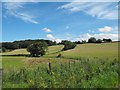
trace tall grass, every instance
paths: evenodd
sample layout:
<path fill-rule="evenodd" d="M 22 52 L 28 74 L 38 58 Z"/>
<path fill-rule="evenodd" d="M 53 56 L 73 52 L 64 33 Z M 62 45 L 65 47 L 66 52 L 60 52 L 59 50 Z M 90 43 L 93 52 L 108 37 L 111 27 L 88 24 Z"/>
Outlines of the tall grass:
<path fill-rule="evenodd" d="M 21 67 L 17 72 L 13 70 L 11 71 L 5 71 L 3 75 L 3 88 L 19 88 L 23 87 L 28 88 L 99 88 L 113 88 L 118 87 L 118 60 L 116 59 L 110 59 L 108 60 L 96 58 L 95 59 L 91 59 L 85 58 L 87 59 L 82 59 L 78 61 L 70 61 L 65 63 L 59 62 L 51 63 L 47 63 L 44 67 L 42 66 L 38 66 L 34 68 L 31 68 Z"/>

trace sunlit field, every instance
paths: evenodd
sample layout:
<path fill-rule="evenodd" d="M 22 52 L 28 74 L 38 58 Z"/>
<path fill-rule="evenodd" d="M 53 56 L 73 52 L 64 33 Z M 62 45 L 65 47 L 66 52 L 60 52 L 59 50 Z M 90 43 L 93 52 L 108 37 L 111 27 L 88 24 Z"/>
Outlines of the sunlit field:
<path fill-rule="evenodd" d="M 50 46 L 46 55 L 42 57 L 38 57 L 34 58 L 35 57 L 17 56 L 3 56 L 2 59 L 3 65 L 2 63 L 3 69 L 3 87 L 6 88 L 10 88 L 8 87 L 15 88 L 21 88 L 19 87 L 28 88 L 78 88 L 93 88 L 97 87 L 110 88 L 117 88 L 118 86 L 118 43 L 104 43 L 100 44 L 78 44 L 76 48 L 67 51 L 63 51 L 61 52 L 62 47 L 63 49 L 63 45 Z M 25 50 L 27 49 L 19 49 L 9 52 L 3 53 L 3 55 L 7 55 L 22 54 L 30 54 Z M 60 54 L 60 52 L 62 56 L 59 58 L 57 58 L 57 55 Z"/>

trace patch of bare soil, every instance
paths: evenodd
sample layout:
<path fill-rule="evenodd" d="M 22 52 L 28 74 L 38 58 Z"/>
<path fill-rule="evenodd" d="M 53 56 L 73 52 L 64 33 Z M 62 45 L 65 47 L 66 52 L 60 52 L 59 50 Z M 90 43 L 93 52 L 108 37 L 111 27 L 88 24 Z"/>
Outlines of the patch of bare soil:
<path fill-rule="evenodd" d="M 36 58 L 26 58 L 23 60 L 25 63 L 26 64 L 29 66 L 33 65 L 42 64 L 44 63 L 45 64 L 58 62 L 62 63 L 73 62 L 80 62 L 78 60 L 70 59 L 56 58 L 47 58 L 40 57 Z"/>

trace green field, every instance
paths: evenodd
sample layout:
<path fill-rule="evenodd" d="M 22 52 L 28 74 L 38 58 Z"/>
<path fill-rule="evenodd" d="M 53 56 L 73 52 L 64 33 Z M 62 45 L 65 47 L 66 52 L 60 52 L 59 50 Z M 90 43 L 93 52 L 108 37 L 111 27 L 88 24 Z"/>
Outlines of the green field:
<path fill-rule="evenodd" d="M 27 49 L 19 49 L 9 52 L 3 53 L 2 62 L 2 66 L 4 71 L 3 78 L 3 87 L 6 88 L 11 88 L 9 87 L 16 88 L 24 87 L 29 88 L 56 88 L 76 88 L 90 88 L 97 87 L 110 88 L 114 88 L 118 87 L 118 43 L 103 43 L 101 44 L 80 44 L 74 49 L 69 50 L 60 52 L 62 51 L 60 50 L 65 46 L 61 45 L 51 46 L 48 48 L 48 52 L 42 57 L 36 57 L 36 58 L 21 56 L 3 56 L 6 55 L 13 55 L 26 54 L 30 54 L 25 50 Z M 58 54 L 60 54 L 61 52 L 61 58 L 57 58 Z"/>

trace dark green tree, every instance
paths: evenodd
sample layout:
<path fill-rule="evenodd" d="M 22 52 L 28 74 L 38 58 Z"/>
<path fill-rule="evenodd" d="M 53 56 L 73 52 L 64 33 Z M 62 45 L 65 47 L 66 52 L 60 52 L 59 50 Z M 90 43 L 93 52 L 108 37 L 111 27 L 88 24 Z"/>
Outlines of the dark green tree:
<path fill-rule="evenodd" d="M 88 43 L 96 43 L 96 38 L 92 37 L 89 39 L 88 38 Z"/>
<path fill-rule="evenodd" d="M 65 40 L 63 44 L 64 46 L 63 50 L 62 48 L 63 51 L 71 49 L 74 49 L 76 47 L 76 43 L 71 42 L 66 40 L 66 42 Z"/>
<path fill-rule="evenodd" d="M 86 40 L 82 40 L 82 44 L 85 44 L 86 42 Z"/>
<path fill-rule="evenodd" d="M 103 38 L 103 41 L 106 42 L 112 42 L 112 40 L 110 38 L 108 39 Z"/>
<path fill-rule="evenodd" d="M 95 42 L 98 43 L 102 43 L 102 41 L 103 40 L 99 39 Z"/>
<path fill-rule="evenodd" d="M 48 44 L 47 46 L 46 42 L 38 42 L 40 43 L 35 43 L 30 45 L 29 47 L 28 45 L 27 51 L 30 52 L 30 56 L 35 57 L 41 56 L 45 55 L 45 54 L 47 50 Z"/>
<path fill-rule="evenodd" d="M 7 49 L 3 47 L 2 50 L 2 52 L 5 52 L 6 50 Z"/>

